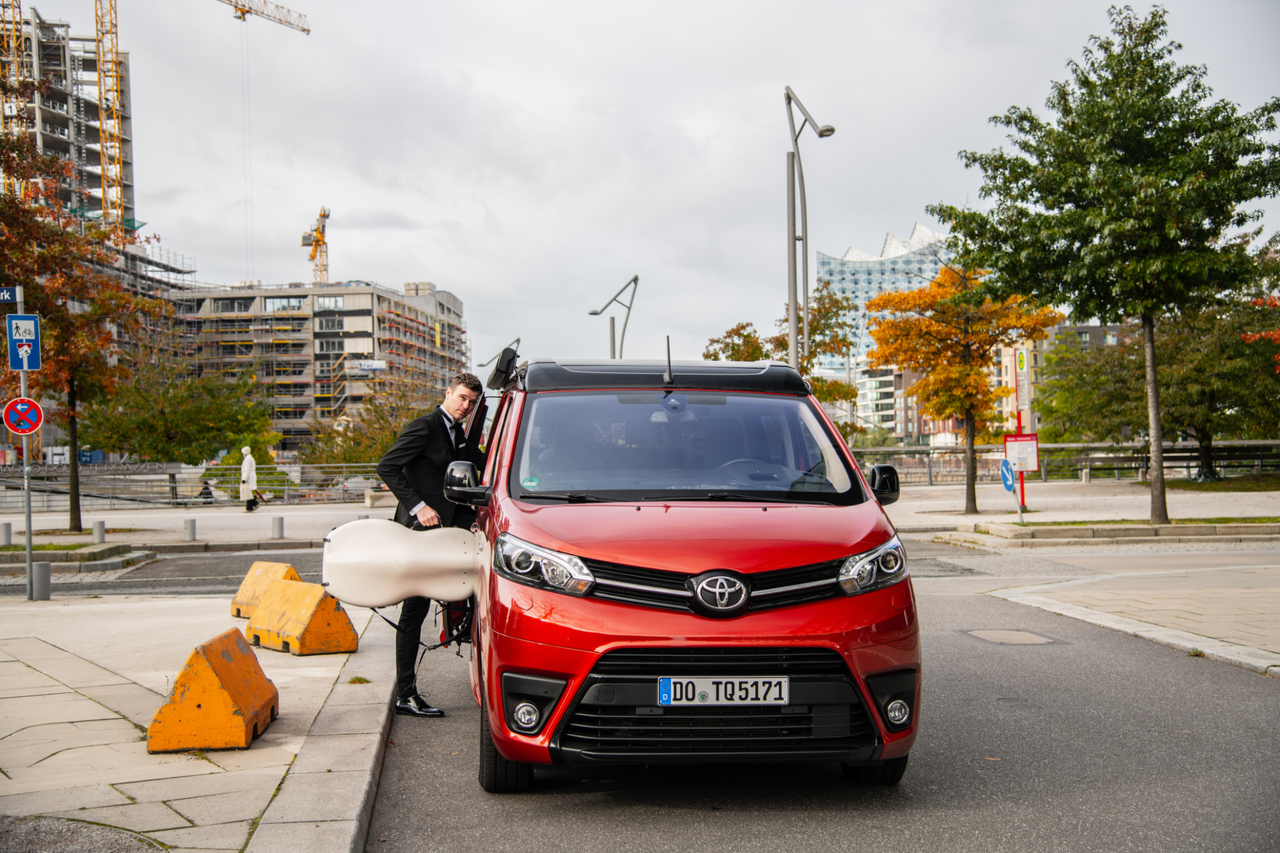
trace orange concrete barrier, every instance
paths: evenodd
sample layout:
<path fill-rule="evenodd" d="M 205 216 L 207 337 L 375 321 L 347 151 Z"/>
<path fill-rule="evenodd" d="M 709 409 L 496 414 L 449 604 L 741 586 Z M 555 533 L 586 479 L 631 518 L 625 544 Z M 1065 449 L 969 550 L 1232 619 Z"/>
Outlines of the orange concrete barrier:
<path fill-rule="evenodd" d="M 357 650 L 358 638 L 350 619 L 339 601 L 327 593 L 320 584 L 275 580 L 262 596 L 245 630 L 253 645 L 301 655 L 353 652 Z"/>
<path fill-rule="evenodd" d="M 167 703 L 158 710 L 148 729 L 147 748 L 150 753 L 181 751 L 195 749 L 246 749 L 277 716 L 279 696 L 277 688 L 265 675 L 253 651 L 238 628 L 232 628 L 194 650 L 176 679 Z"/>
<path fill-rule="evenodd" d="M 300 577 L 294 568 L 289 564 L 260 561 L 255 561 L 249 570 L 231 604 L 231 615 L 241 618 L 250 618 L 256 609 L 260 599 L 274 581 L 281 580 L 300 581 Z"/>

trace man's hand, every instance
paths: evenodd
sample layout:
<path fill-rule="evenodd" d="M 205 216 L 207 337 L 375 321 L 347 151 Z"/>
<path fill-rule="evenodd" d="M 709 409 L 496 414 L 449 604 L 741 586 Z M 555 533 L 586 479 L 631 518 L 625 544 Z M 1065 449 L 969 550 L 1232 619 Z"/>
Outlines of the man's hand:
<path fill-rule="evenodd" d="M 429 506 L 425 506 L 416 513 L 416 517 L 419 523 L 425 528 L 439 526 L 441 522 L 438 514 L 434 509 Z"/>

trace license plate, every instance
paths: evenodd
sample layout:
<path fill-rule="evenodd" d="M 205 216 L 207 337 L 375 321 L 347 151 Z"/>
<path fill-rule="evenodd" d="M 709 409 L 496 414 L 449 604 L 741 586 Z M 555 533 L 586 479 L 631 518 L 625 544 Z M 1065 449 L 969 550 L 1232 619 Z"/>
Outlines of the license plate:
<path fill-rule="evenodd" d="M 692 677 L 659 677 L 658 682 L 659 706 L 698 705 L 789 705 L 789 677 L 748 677 L 742 678 Z"/>

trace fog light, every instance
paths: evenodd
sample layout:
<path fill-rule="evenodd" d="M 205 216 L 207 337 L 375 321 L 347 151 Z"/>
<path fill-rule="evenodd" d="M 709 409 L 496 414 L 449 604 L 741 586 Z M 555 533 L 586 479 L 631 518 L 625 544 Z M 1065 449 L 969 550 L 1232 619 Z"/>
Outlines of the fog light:
<path fill-rule="evenodd" d="M 906 722 L 910 715 L 910 709 L 907 703 L 899 698 L 890 702 L 886 709 L 886 714 L 888 721 L 894 725 L 900 725 Z"/>
<path fill-rule="evenodd" d="M 539 721 L 540 713 L 537 707 L 531 703 L 523 702 L 516 706 L 513 712 L 513 716 L 516 724 L 519 728 L 530 730 L 535 728 Z"/>

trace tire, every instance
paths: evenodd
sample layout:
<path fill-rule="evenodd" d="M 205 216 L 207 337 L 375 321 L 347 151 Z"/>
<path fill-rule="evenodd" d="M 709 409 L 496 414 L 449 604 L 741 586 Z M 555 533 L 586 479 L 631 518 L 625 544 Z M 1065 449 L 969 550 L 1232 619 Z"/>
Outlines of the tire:
<path fill-rule="evenodd" d="M 481 788 L 488 793 L 518 793 L 527 791 L 532 787 L 533 777 L 533 768 L 531 764 L 511 761 L 503 757 L 498 751 L 491 737 L 487 706 L 483 699 L 482 691 L 478 780 Z"/>
<path fill-rule="evenodd" d="M 897 785 L 905 774 L 909 756 L 903 756 L 899 758 L 887 760 L 879 764 L 871 765 L 858 765 L 842 764 L 842 769 L 849 780 L 857 784 L 887 786 Z"/>

